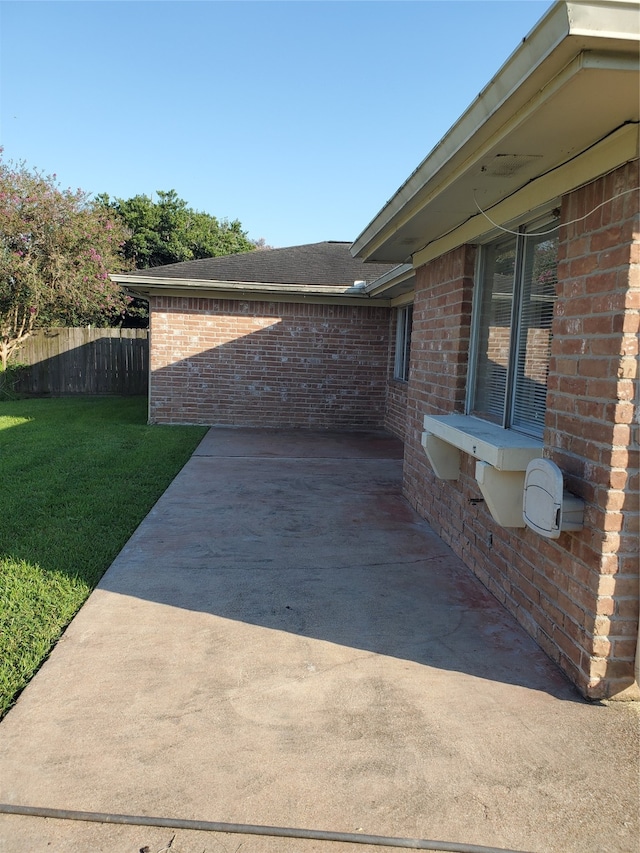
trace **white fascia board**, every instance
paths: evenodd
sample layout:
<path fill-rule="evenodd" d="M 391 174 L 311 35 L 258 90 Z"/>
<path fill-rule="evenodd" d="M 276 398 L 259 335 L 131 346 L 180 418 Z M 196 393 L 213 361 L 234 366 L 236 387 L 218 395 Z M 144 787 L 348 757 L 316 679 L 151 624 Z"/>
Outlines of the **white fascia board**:
<path fill-rule="evenodd" d="M 568 2 L 567 7 L 571 34 L 578 36 L 591 36 L 595 34 L 600 38 L 619 40 L 635 39 L 640 41 L 640 11 L 637 0 L 586 0 L 582 2 Z"/>
<path fill-rule="evenodd" d="M 169 277 L 113 274 L 111 280 L 124 286 L 132 288 L 164 290 L 168 288 L 193 292 L 194 295 L 203 290 L 239 291 L 247 293 L 265 294 L 274 293 L 285 294 L 289 293 L 294 294 L 346 295 L 353 296 L 363 292 L 363 289 L 340 285 L 311 285 L 303 286 L 291 284 L 194 279 L 181 279 Z"/>
<path fill-rule="evenodd" d="M 558 2 L 552 7 L 513 53 L 462 116 L 350 246 L 352 255 L 366 260 L 375 252 L 376 248 L 410 219 L 413 213 L 422 206 L 420 195 L 436 175 L 443 182 L 448 168 L 455 168 L 452 162 L 457 155 L 462 156 L 466 145 L 478 144 L 480 135 L 489 136 L 508 120 L 508 116 L 521 108 L 533 94 L 539 92 L 582 50 L 599 48 L 606 39 L 610 48 L 616 43 L 636 43 L 639 39 L 637 14 L 640 8 L 638 0 L 607 0 L 607 2 Z"/>
<path fill-rule="evenodd" d="M 368 283 L 364 289 L 366 293 L 370 293 L 374 292 L 379 293 L 392 286 L 407 280 L 415 275 L 413 264 L 400 264 L 376 279 Z"/>
<path fill-rule="evenodd" d="M 242 299 L 256 301 L 292 302 L 297 303 L 311 302 L 315 304 L 336 303 L 352 305 L 365 305 L 374 307 L 389 307 L 389 300 L 384 298 L 373 298 L 362 288 L 340 285 L 313 285 L 307 286 L 267 283 L 180 279 L 167 277 L 136 275 L 112 274 L 110 279 L 121 286 L 131 295 L 147 299 L 151 296 L 175 296 L 195 298 L 226 299 Z"/>

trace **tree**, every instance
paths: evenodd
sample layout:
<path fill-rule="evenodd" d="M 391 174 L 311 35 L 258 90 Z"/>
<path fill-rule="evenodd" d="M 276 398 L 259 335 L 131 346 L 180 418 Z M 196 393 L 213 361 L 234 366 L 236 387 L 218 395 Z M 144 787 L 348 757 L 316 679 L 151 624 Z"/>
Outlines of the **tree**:
<path fill-rule="evenodd" d="M 96 202 L 106 211 L 118 215 L 130 233 L 123 246 L 123 256 L 133 262 L 137 269 L 141 269 L 185 261 L 238 253 L 252 250 L 257 247 L 247 236 L 238 220 L 218 220 L 215 216 L 189 208 L 184 200 L 179 198 L 175 190 L 157 192 L 157 203 L 145 195 L 137 195 L 127 200 L 116 198 L 111 200 L 108 194 L 97 195 Z"/>
<path fill-rule="evenodd" d="M 120 251 L 127 234 L 120 221 L 101 206 L 91 202 L 85 192 L 60 189 L 55 178 L 27 168 L 23 162 L 16 165 L 2 160 L 0 148 L 0 367 L 5 370 L 10 356 L 35 329 L 52 325 L 111 325 L 125 314 L 129 299 L 118 286 L 110 281 L 109 272 L 122 271 L 128 267 Z"/>

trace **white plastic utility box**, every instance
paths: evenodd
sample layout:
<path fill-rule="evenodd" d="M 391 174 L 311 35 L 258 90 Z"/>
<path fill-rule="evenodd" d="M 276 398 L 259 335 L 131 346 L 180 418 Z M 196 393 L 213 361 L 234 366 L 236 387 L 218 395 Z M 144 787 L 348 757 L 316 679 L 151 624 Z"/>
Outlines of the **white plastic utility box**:
<path fill-rule="evenodd" d="M 525 524 L 543 537 L 557 539 L 563 531 L 577 531 L 583 528 L 584 501 L 564 490 L 563 476 L 559 467 L 550 459 L 535 459 L 528 465 L 525 474 L 523 501 L 523 516 Z"/>
<path fill-rule="evenodd" d="M 544 536 L 555 537 L 557 509 L 557 476 L 552 483 L 532 473 L 528 506 L 529 520 L 523 513 L 526 473 L 529 465 L 535 462 L 549 463 L 542 458 L 543 445 L 541 441 L 514 432 L 471 416 L 460 415 L 426 416 L 424 418 L 424 430 L 421 443 L 436 476 L 446 480 L 457 480 L 460 472 L 460 453 L 464 452 L 477 459 L 475 473 L 477 483 L 494 520 L 502 526 L 522 528 L 528 525 Z M 567 494 L 561 501 L 560 524 L 577 524 L 578 507 L 564 502 L 571 498 L 582 506 L 582 501 Z M 533 467 L 535 471 L 547 469 L 543 463 L 542 468 Z M 580 529 L 566 526 L 559 529 Z M 549 522 L 554 513 L 554 525 Z"/>

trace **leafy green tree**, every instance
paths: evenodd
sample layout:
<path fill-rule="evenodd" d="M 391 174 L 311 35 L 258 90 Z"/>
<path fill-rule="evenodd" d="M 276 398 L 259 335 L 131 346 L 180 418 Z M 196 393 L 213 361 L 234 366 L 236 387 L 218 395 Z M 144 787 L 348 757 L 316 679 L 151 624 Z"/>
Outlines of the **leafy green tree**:
<path fill-rule="evenodd" d="M 55 176 L 48 176 L 26 167 L 24 163 L 15 164 L 3 160 L 0 148 L 0 369 L 5 370 L 9 358 L 35 329 L 52 325 L 112 325 L 121 321 L 130 300 L 117 285 L 110 281 L 108 274 L 130 268 L 121 251 L 126 235 L 122 222 L 102 206 L 91 201 L 86 192 L 60 189 Z"/>
<path fill-rule="evenodd" d="M 157 202 L 145 195 L 137 195 L 127 200 L 116 198 L 112 200 L 107 194 L 98 195 L 96 202 L 105 210 L 119 216 L 130 233 L 123 246 L 124 257 L 133 262 L 137 269 L 141 269 L 190 260 L 233 254 L 252 250 L 257 247 L 247 236 L 238 220 L 218 220 L 215 216 L 191 209 L 183 199 L 179 198 L 175 190 L 157 192 Z"/>

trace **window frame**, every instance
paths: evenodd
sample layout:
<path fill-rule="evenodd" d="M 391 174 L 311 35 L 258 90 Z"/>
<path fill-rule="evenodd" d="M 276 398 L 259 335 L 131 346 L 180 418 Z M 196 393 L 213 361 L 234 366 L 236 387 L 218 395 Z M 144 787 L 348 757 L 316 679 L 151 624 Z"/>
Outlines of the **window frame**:
<path fill-rule="evenodd" d="M 413 316 L 413 302 L 396 308 L 396 329 L 394 363 L 393 379 L 397 381 L 408 382 L 409 378 L 410 365 L 411 343 Z"/>
<path fill-rule="evenodd" d="M 560 225 L 558 211 L 550 208 L 547 212 L 521 223 L 508 231 L 495 230 L 491 232 L 479 247 L 474 274 L 474 295 L 472 305 L 469 362 L 466 387 L 465 414 L 497 424 L 501 427 L 539 440 L 543 437 L 546 408 L 546 391 L 541 429 L 535 429 L 530 424 L 514 423 L 516 416 L 516 394 L 519 387 L 518 360 L 521 349 L 521 337 L 524 325 L 523 296 L 528 285 L 525 275 L 527 252 L 527 238 L 545 231 L 555 234 Z M 481 327 L 484 291 L 486 286 L 487 256 L 490 249 L 508 243 L 510 237 L 515 240 L 515 257 L 509 326 L 509 347 L 502 412 L 499 419 L 492 418 L 489 411 L 482 412 L 475 407 L 478 394 L 478 370 L 482 332 Z"/>

